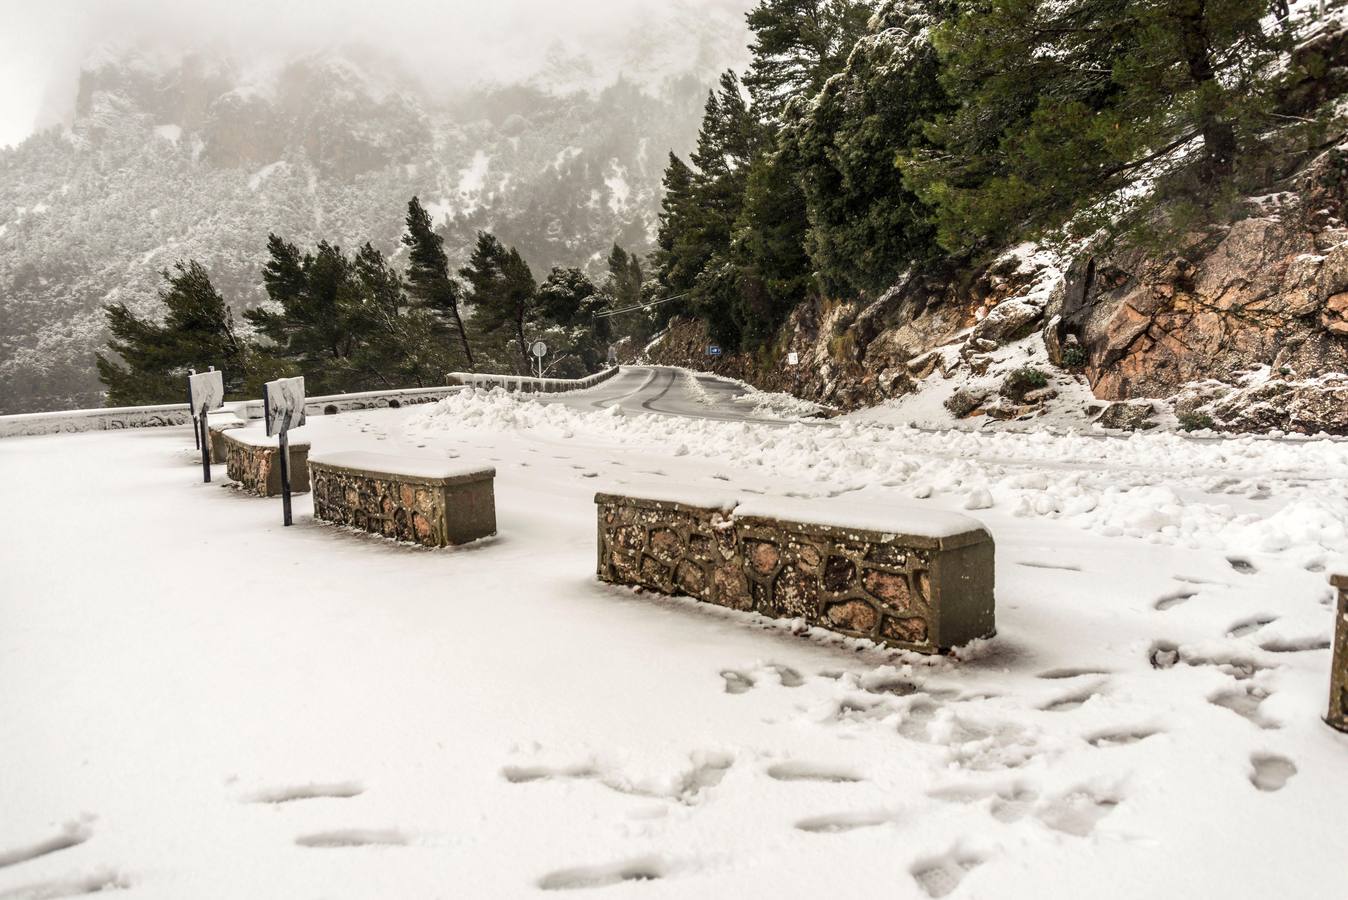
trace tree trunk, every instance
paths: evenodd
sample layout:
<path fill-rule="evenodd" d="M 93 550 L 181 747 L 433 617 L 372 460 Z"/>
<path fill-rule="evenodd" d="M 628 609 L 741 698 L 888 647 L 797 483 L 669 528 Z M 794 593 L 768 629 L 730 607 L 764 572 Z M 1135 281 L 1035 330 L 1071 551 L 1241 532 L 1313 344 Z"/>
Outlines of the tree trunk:
<path fill-rule="evenodd" d="M 453 320 L 461 341 L 461 345 L 466 357 L 469 372 L 475 371 L 475 365 L 468 338 L 462 318 L 458 308 L 457 303 L 452 303 L 450 309 Z"/>
<path fill-rule="evenodd" d="M 1211 59 L 1211 51 L 1206 32 L 1206 0 L 1191 0 L 1177 16 L 1182 50 L 1191 80 L 1201 92 L 1212 88 L 1220 93 Z M 1200 177 L 1204 184 L 1210 184 L 1233 174 L 1237 149 L 1235 130 L 1230 122 L 1221 121 L 1218 111 L 1212 108 L 1210 98 L 1205 98 L 1197 124 L 1204 140 L 1204 157 L 1200 170 Z"/>

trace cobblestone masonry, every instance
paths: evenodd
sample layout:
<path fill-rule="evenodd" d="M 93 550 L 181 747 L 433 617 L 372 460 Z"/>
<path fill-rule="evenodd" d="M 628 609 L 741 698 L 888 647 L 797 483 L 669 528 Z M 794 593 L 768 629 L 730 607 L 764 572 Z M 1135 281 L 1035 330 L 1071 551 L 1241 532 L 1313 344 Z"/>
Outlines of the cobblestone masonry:
<path fill-rule="evenodd" d="M 494 468 L 487 467 L 473 474 L 441 478 L 414 476 L 314 461 L 309 463 L 310 479 L 313 485 L 314 513 L 317 518 L 397 540 L 435 547 L 464 543 L 494 534 L 496 530 L 494 503 Z"/>
<path fill-rule="evenodd" d="M 1348 733 L 1348 573 L 1331 577 L 1331 584 L 1337 589 L 1338 597 L 1335 624 L 1334 644 L 1331 665 L 1331 678 L 1329 708 L 1326 720 L 1331 726 Z"/>
<path fill-rule="evenodd" d="M 734 514 L 732 507 L 714 508 L 606 494 L 598 494 L 598 577 L 607 582 L 639 586 L 669 594 L 684 594 L 731 609 L 755 611 L 774 618 L 799 618 L 811 625 L 920 652 L 935 653 L 995 633 L 993 587 L 993 541 L 982 529 L 944 538 L 874 532 Z"/>
<path fill-rule="evenodd" d="M 246 423 L 237 420 L 233 421 L 208 421 L 208 436 L 211 464 L 227 464 L 227 448 L 225 442 L 217 435 L 221 432 L 245 427 Z"/>
<path fill-rule="evenodd" d="M 279 447 L 252 442 L 235 436 L 240 429 L 217 431 L 211 437 L 213 455 L 216 442 L 223 444 L 228 476 L 249 492 L 263 496 L 277 496 L 281 494 L 281 477 L 279 461 Z M 293 441 L 289 445 L 290 476 L 292 493 L 306 492 L 310 488 L 307 465 L 309 443 Z"/>

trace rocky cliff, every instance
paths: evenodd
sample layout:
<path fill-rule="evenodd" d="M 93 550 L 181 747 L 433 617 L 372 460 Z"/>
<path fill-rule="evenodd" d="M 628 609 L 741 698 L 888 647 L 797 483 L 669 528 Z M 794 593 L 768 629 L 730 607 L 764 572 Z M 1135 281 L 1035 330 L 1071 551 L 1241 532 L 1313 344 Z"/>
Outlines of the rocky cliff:
<path fill-rule="evenodd" d="M 1031 419 L 1050 414 L 1109 427 L 1150 427 L 1163 420 L 1190 429 L 1348 433 L 1348 144 L 1333 132 L 1293 154 L 1285 172 L 1270 172 L 1268 192 L 1248 198 L 1233 220 L 1186 236 L 1163 248 L 1086 249 L 1062 256 L 1029 245 L 1010 249 L 988 267 L 911 274 L 873 302 L 811 301 L 798 306 L 772 346 L 756 354 L 709 358 L 705 331 L 694 321 L 677 321 L 648 354 L 655 361 L 704 367 L 846 410 L 889 402 L 898 416 L 958 418 Z M 1288 86 L 1281 113 L 1288 119 L 1302 118 L 1348 92 L 1348 30 L 1341 26 L 1323 32 L 1299 50 L 1310 76 Z"/>

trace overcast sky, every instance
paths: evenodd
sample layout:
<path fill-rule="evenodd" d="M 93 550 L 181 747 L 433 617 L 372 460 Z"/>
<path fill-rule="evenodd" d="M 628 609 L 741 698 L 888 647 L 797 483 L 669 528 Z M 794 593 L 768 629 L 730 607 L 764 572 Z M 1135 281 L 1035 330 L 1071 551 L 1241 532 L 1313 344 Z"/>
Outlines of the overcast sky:
<path fill-rule="evenodd" d="M 417 70 L 440 79 L 476 80 L 505 78 L 530 72 L 559 41 L 571 49 L 583 47 L 593 51 L 600 66 L 612 65 L 615 76 L 626 44 L 644 24 L 686 17 L 699 23 L 722 22 L 741 39 L 740 18 L 754 0 L 0 0 L 0 145 L 14 144 L 69 109 L 80 63 L 98 47 L 139 47 L 172 52 L 218 47 L 240 61 L 267 60 L 348 42 L 368 43 L 402 57 Z"/>

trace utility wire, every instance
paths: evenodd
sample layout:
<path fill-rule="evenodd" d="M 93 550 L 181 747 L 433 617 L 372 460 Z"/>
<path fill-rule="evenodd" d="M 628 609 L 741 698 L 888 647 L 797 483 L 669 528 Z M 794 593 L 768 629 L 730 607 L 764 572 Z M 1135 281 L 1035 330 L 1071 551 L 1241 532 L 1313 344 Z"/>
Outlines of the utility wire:
<path fill-rule="evenodd" d="M 627 307 L 619 309 L 607 311 L 595 314 L 594 319 L 609 317 L 673 301 L 688 296 L 692 291 L 684 292 L 684 293 L 661 299 L 643 302 Z"/>

